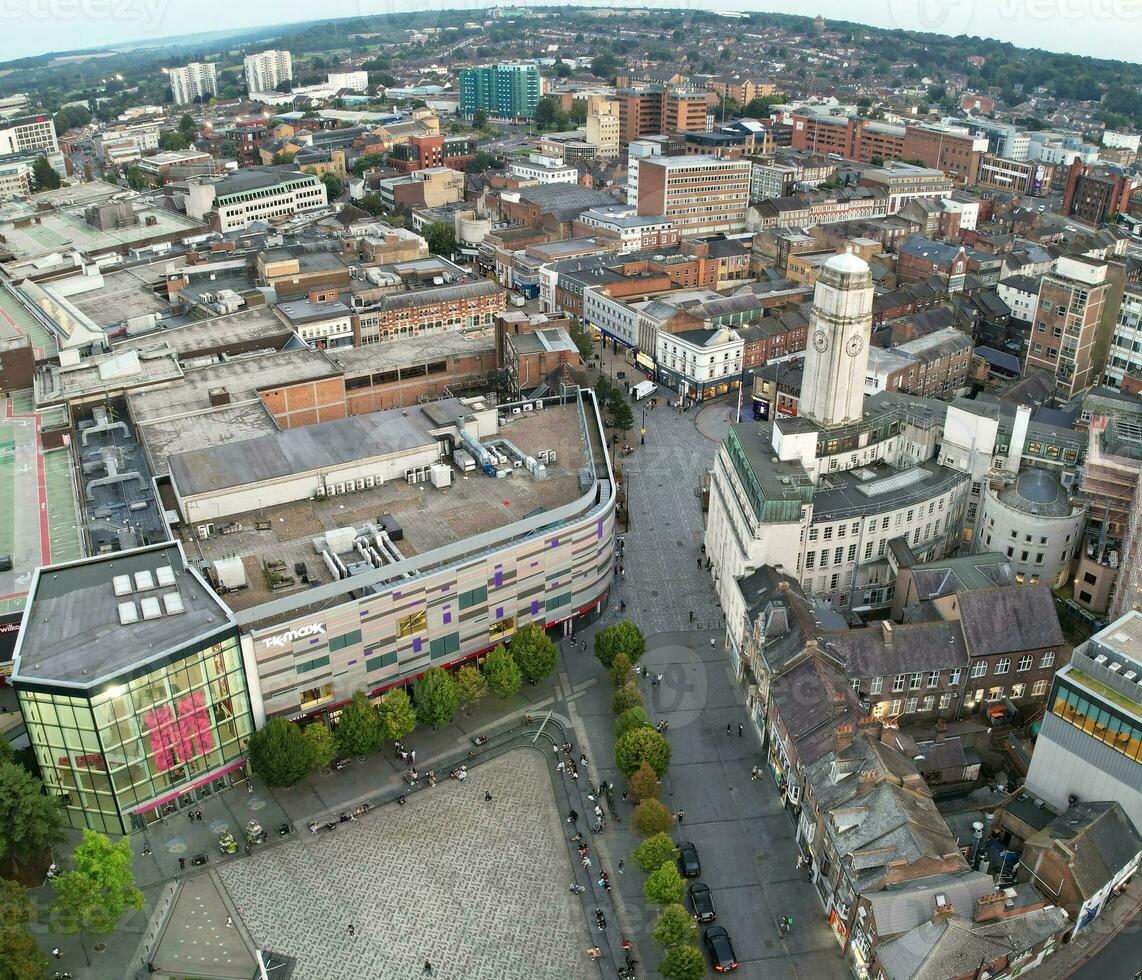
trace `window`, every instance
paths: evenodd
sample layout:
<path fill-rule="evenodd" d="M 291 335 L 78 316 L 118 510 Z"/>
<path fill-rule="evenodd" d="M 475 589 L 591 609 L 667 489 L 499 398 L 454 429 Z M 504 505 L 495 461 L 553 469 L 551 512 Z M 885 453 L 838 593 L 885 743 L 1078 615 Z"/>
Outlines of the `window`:
<path fill-rule="evenodd" d="M 306 711 L 310 710 L 318 704 L 333 697 L 333 684 L 329 683 L 318 687 L 302 691 L 299 695 L 299 706 L 301 710 Z"/>
<path fill-rule="evenodd" d="M 951 695 L 946 693 L 939 696 L 939 707 L 941 710 L 949 708 L 951 705 Z"/>
<path fill-rule="evenodd" d="M 398 660 L 398 654 L 394 651 L 385 654 L 367 659 L 365 664 L 367 673 L 372 673 L 376 671 L 396 664 Z"/>
<path fill-rule="evenodd" d="M 400 618 L 397 623 L 396 636 L 401 637 L 408 636 L 425 630 L 427 618 L 426 611 L 422 610 Z"/>
<path fill-rule="evenodd" d="M 515 617 L 507 617 L 491 625 L 489 632 L 489 638 L 494 640 L 508 635 L 514 631 L 515 627 Z"/>
<path fill-rule="evenodd" d="M 927 685 L 929 688 L 939 686 L 940 672 L 939 670 L 929 671 Z"/>
<path fill-rule="evenodd" d="M 918 699 L 915 697 L 911 697 L 907 699 L 906 708 L 906 713 L 911 714 L 916 712 L 918 705 Z"/>
<path fill-rule="evenodd" d="M 438 637 L 430 642 L 430 655 L 431 659 L 435 659 L 459 652 L 460 642 L 460 636 L 458 632 L 454 632 L 442 637 Z"/>
<path fill-rule="evenodd" d="M 832 539 L 833 529 L 830 525 L 824 528 L 823 539 L 827 541 Z"/>
<path fill-rule="evenodd" d="M 1047 651 L 1041 657 L 1039 665 L 1040 668 L 1049 668 L 1054 664 L 1055 654 L 1053 651 Z"/>
<path fill-rule="evenodd" d="M 916 690 L 921 688 L 922 684 L 923 676 L 922 672 L 916 672 L 911 674 L 909 686 L 909 690 Z"/>
<path fill-rule="evenodd" d="M 949 686 L 957 686 L 960 682 L 960 673 L 961 669 L 957 667 L 952 670 L 949 676 Z"/>
<path fill-rule="evenodd" d="M 805 563 L 806 569 L 813 569 L 816 565 L 816 553 L 811 551 L 806 554 Z"/>
<path fill-rule="evenodd" d="M 898 674 L 893 678 L 892 692 L 900 692 L 904 690 L 906 681 L 906 674 Z"/>
<path fill-rule="evenodd" d="M 1026 655 L 1020 658 L 1017 668 L 1017 672 L 1023 672 L 1030 669 L 1034 658 L 1030 655 Z"/>
<path fill-rule="evenodd" d="M 920 710 L 925 712 L 932 711 L 935 706 L 935 696 L 929 695 L 923 698 L 921 703 Z"/>
<path fill-rule="evenodd" d="M 296 670 L 298 674 L 309 672 L 320 669 L 329 665 L 331 658 L 327 655 L 305 662 L 296 663 Z"/>
<path fill-rule="evenodd" d="M 1038 697 L 1042 696 L 1046 693 L 1048 685 L 1048 679 L 1040 679 L 1035 682 L 1030 693 L 1034 697 Z"/>
<path fill-rule="evenodd" d="M 362 639 L 362 634 L 360 629 L 342 635 L 330 638 L 328 645 L 330 652 L 335 652 L 344 648 L 361 643 Z"/>
<path fill-rule="evenodd" d="M 994 672 L 997 676 L 1002 675 L 1007 673 L 1010 667 L 1010 658 L 1001 658 L 996 663 Z"/>
<path fill-rule="evenodd" d="M 1017 683 L 1012 685 L 1011 698 L 1018 699 L 1024 697 L 1026 686 L 1024 683 Z"/>
<path fill-rule="evenodd" d="M 973 678 L 977 678 L 986 676 L 988 669 L 988 663 L 984 660 L 977 660 L 972 666 L 970 676 Z"/>
<path fill-rule="evenodd" d="M 870 692 L 872 694 L 880 694 L 882 691 L 882 683 L 883 679 L 880 677 L 876 677 L 871 679 Z"/>
<path fill-rule="evenodd" d="M 475 605 L 486 603 L 487 599 L 487 586 L 481 586 L 479 587 L 459 594 L 458 599 L 459 609 L 464 610 Z"/>

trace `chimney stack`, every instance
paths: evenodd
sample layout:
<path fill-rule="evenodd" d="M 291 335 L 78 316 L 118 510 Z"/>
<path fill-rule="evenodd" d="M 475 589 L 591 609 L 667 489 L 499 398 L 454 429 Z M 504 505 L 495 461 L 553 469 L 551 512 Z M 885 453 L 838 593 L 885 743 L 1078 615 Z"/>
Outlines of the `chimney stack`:
<path fill-rule="evenodd" d="M 833 746 L 835 752 L 840 752 L 847 748 L 852 742 L 854 735 L 854 730 L 852 724 L 843 724 L 838 726 L 834 731 Z"/>
<path fill-rule="evenodd" d="M 885 646 L 890 647 L 892 646 L 893 638 L 893 625 L 890 620 L 881 620 L 883 640 Z"/>

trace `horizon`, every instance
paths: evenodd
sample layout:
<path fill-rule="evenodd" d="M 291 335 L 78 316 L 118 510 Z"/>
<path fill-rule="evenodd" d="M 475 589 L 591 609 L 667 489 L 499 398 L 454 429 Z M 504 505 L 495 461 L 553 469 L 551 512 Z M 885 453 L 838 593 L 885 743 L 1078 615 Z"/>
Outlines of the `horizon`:
<path fill-rule="evenodd" d="M 539 0 L 518 6 L 545 7 L 601 7 L 661 10 L 700 8 L 712 13 L 718 10 L 814 16 L 887 30 L 900 29 L 952 37 L 965 34 L 1012 44 L 1016 47 L 1141 64 L 1136 33 L 1122 28 L 1128 23 L 1142 23 L 1142 4 L 1121 0 L 1092 1 L 1082 12 L 1072 0 L 1001 0 L 979 5 L 970 0 L 886 0 L 860 11 L 858 20 L 852 20 L 853 8 L 847 0 L 818 0 L 811 9 L 791 0 L 716 6 L 678 1 L 652 4 L 574 0 L 568 3 Z M 249 0 L 227 24 L 220 23 L 221 15 L 233 13 L 233 6 L 214 0 L 202 0 L 194 6 L 157 0 L 119 0 L 114 19 L 105 15 L 103 3 L 84 16 L 84 0 L 76 4 L 81 12 L 68 17 L 51 15 L 59 0 L 28 0 L 0 7 L 0 19 L 9 19 L 13 29 L 0 38 L 0 61 L 112 47 L 164 45 L 195 34 L 244 31 L 267 27 L 276 32 L 302 24 L 390 14 L 430 12 L 423 3 L 404 0 L 371 3 L 367 0 L 327 0 L 316 18 L 308 7 L 305 16 L 293 18 L 272 0 Z M 512 4 L 437 1 L 431 10 L 487 10 Z M 47 47 L 38 43 L 45 35 L 43 25 L 50 20 L 57 43 Z M 1083 26 L 1082 32 L 1067 31 L 1067 22 Z M 1070 48 L 1064 50 L 1057 42 L 1066 37 Z"/>

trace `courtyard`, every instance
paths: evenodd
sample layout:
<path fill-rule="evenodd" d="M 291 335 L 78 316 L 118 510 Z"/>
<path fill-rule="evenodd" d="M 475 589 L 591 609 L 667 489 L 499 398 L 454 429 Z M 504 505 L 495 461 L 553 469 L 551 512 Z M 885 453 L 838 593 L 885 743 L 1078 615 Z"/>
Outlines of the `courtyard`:
<path fill-rule="evenodd" d="M 382 979 L 418 975 L 426 959 L 432 962 L 436 977 L 491 978 L 585 978 L 597 974 L 585 954 L 589 938 L 580 901 L 567 890 L 573 875 L 562 817 L 557 809 L 543 753 L 521 748 L 473 768 L 464 784 L 442 777 L 435 788 L 410 794 L 406 805 L 388 804 L 334 830 L 312 835 L 303 829 L 298 838 L 245 859 L 222 864 L 216 870 L 255 945 L 296 959 L 295 977 L 301 979 L 354 975 Z"/>

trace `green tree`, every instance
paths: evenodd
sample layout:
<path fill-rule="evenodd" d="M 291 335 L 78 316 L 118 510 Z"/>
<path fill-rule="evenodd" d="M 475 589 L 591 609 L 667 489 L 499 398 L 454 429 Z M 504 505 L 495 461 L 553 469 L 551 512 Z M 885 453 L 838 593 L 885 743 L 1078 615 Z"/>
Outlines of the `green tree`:
<path fill-rule="evenodd" d="M 383 741 L 383 735 L 380 717 L 363 690 L 358 690 L 340 712 L 335 736 L 339 749 L 349 755 L 365 756 L 377 750 Z"/>
<path fill-rule="evenodd" d="M 331 172 L 327 172 L 320 178 L 327 190 L 327 196 L 330 201 L 334 200 L 341 195 L 344 189 L 344 181 L 338 174 Z"/>
<path fill-rule="evenodd" d="M 616 741 L 628 732 L 633 730 L 652 727 L 650 719 L 646 712 L 640 707 L 633 707 L 624 711 L 616 718 L 615 727 L 615 733 Z"/>
<path fill-rule="evenodd" d="M 594 356 L 594 340 L 591 331 L 580 324 L 576 322 L 572 322 L 570 333 L 571 338 L 575 343 L 580 355 L 584 361 L 589 360 Z"/>
<path fill-rule="evenodd" d="M 624 652 L 620 651 L 615 657 L 608 671 L 608 677 L 613 687 L 617 688 L 623 686 L 630 678 L 630 674 L 632 667 L 629 657 Z"/>
<path fill-rule="evenodd" d="M 685 883 L 675 864 L 671 861 L 663 864 L 651 873 L 644 884 L 644 895 L 649 904 L 662 905 L 667 905 L 681 902 L 685 893 Z"/>
<path fill-rule="evenodd" d="M 455 682 L 450 673 L 441 668 L 431 668 L 415 681 L 413 697 L 416 705 L 418 721 L 435 729 L 450 723 L 455 716 L 458 706 L 458 695 Z"/>
<path fill-rule="evenodd" d="M 385 210 L 383 201 L 380 195 L 375 192 L 369 192 L 363 196 L 357 204 L 361 209 L 373 216 L 381 215 Z"/>
<path fill-rule="evenodd" d="M 609 669 L 618 653 L 624 653 L 632 665 L 637 664 L 645 650 L 645 639 L 639 629 L 631 621 L 623 621 L 615 625 L 604 629 L 595 634 L 594 642 L 595 654 L 605 668 Z"/>
<path fill-rule="evenodd" d="M 284 166 L 292 164 L 297 152 L 279 151 L 273 155 L 271 163 L 275 166 Z"/>
<path fill-rule="evenodd" d="M 476 666 L 469 664 L 460 668 L 456 675 L 456 684 L 459 703 L 465 710 L 466 715 L 470 715 L 472 706 L 479 703 L 488 693 L 488 684 L 482 673 Z"/>
<path fill-rule="evenodd" d="M 238 148 L 236 142 L 232 140 L 223 140 L 219 145 L 219 156 L 226 159 L 237 159 L 238 155 Z"/>
<path fill-rule="evenodd" d="M 60 176 L 52 167 L 46 157 L 41 156 L 36 159 L 33 165 L 32 174 L 33 185 L 36 191 L 41 191 L 58 189 L 62 183 Z"/>
<path fill-rule="evenodd" d="M 659 969 L 660 973 L 669 980 L 698 980 L 706 974 L 707 968 L 702 952 L 696 947 L 692 945 L 678 945 L 669 949 Z"/>
<path fill-rule="evenodd" d="M 669 765 L 671 754 L 670 744 L 659 732 L 652 728 L 640 728 L 628 732 L 616 742 L 615 753 L 617 766 L 625 776 L 630 777 L 645 759 L 661 780 Z"/>
<path fill-rule="evenodd" d="M 649 874 L 665 863 L 674 861 L 677 856 L 677 850 L 673 841 L 667 832 L 651 834 L 632 854 L 632 858 L 637 866 L 644 872 Z"/>
<path fill-rule="evenodd" d="M 618 64 L 614 56 L 608 52 L 597 55 L 593 58 L 591 64 L 591 72 L 598 77 L 604 79 L 609 79 L 616 74 L 617 70 Z"/>
<path fill-rule="evenodd" d="M 306 776 L 313 767 L 312 744 L 304 735 L 297 724 L 279 716 L 274 716 L 267 721 L 266 725 L 252 734 L 248 744 L 248 757 L 252 768 L 270 787 L 286 787 L 294 785 Z"/>
<path fill-rule="evenodd" d="M 535 683 L 547 677 L 554 671 L 557 664 L 558 654 L 555 645 L 540 626 L 535 623 L 529 623 L 519 628 L 511 641 L 510 652 L 518 665 L 523 676 L 529 683 Z"/>
<path fill-rule="evenodd" d="M 46 976 L 49 965 L 48 957 L 41 950 L 29 928 L 37 916 L 36 907 L 24 888 L 16 882 L 0 878 L 0 980 L 37 980 Z"/>
<path fill-rule="evenodd" d="M 103 834 L 90 830 L 83 830 L 83 841 L 73 853 L 74 870 L 66 872 L 51 881 L 57 896 L 51 907 L 54 931 L 66 934 L 80 934 L 85 957 L 87 953 L 85 938 L 87 934 L 108 935 L 114 932 L 127 909 L 142 910 L 144 902 L 142 892 L 136 887 L 132 869 L 132 853 L 127 837 L 114 844 Z"/>
<path fill-rule="evenodd" d="M 382 741 L 399 741 L 415 729 L 417 722 L 416 711 L 408 694 L 403 688 L 393 688 L 381 696 L 376 707 L 381 723 Z"/>
<path fill-rule="evenodd" d="M 691 943 L 697 939 L 697 928 L 690 912 L 682 904 L 671 904 L 664 907 L 659 915 L 652 932 L 652 936 L 659 944 L 668 949 L 686 943 Z"/>
<path fill-rule="evenodd" d="M 498 698 L 505 699 L 518 693 L 522 682 L 522 674 L 518 665 L 503 645 L 498 645 L 487 655 L 483 669 L 483 673 L 490 689 Z"/>
<path fill-rule="evenodd" d="M 141 190 L 147 187 L 147 180 L 146 175 L 142 173 L 137 163 L 132 163 L 128 168 L 126 172 L 127 183 L 129 188 L 135 190 Z"/>
<path fill-rule="evenodd" d="M 441 221 L 429 222 L 423 229 L 422 236 L 426 240 L 431 254 L 448 256 L 454 252 L 456 245 L 454 228 L 449 222 Z"/>
<path fill-rule="evenodd" d="M 90 161 L 85 161 L 83 168 L 82 174 L 84 182 L 90 182 L 93 178 L 93 173 Z"/>
<path fill-rule="evenodd" d="M 42 783 L 14 760 L 0 761 L 0 861 L 8 860 L 18 869 L 20 860 L 38 858 L 54 844 L 62 840 L 62 818 L 57 798 L 45 795 Z"/>
<path fill-rule="evenodd" d="M 323 722 L 315 722 L 310 724 L 305 728 L 303 733 L 309 747 L 311 760 L 311 767 L 323 770 L 328 768 L 335 759 L 337 752 L 337 743 L 333 734 Z"/>
<path fill-rule="evenodd" d="M 355 175 L 360 176 L 367 171 L 383 164 L 385 159 L 385 155 L 381 153 L 372 153 L 370 154 L 363 154 L 355 159 L 352 168 Z"/>
<path fill-rule="evenodd" d="M 632 708 L 640 707 L 642 703 L 641 695 L 633 679 L 615 691 L 612 697 L 611 710 L 613 714 L 619 715 Z"/>
<path fill-rule="evenodd" d="M 488 124 L 488 116 L 486 111 L 482 109 L 477 109 L 472 116 L 471 122 L 473 127 L 479 129 L 484 129 Z"/>
<path fill-rule="evenodd" d="M 175 151 L 187 149 L 191 142 L 186 135 L 179 130 L 165 130 L 160 132 L 159 137 L 159 148 L 164 151 Z"/>
<path fill-rule="evenodd" d="M 624 395 L 616 390 L 609 401 L 608 406 L 609 417 L 606 424 L 625 433 L 634 427 L 635 421 L 632 407 Z"/>
<path fill-rule="evenodd" d="M 669 810 L 659 800 L 651 798 L 643 800 L 635 807 L 632 817 L 632 827 L 638 833 L 644 836 L 668 832 L 673 824 L 673 818 Z"/>
<path fill-rule="evenodd" d="M 189 139 L 193 137 L 197 130 L 197 125 L 194 119 L 189 113 L 184 113 L 180 119 L 178 128 L 181 133 Z"/>

